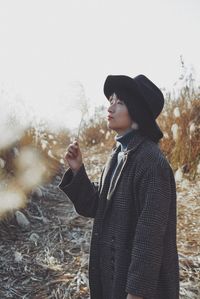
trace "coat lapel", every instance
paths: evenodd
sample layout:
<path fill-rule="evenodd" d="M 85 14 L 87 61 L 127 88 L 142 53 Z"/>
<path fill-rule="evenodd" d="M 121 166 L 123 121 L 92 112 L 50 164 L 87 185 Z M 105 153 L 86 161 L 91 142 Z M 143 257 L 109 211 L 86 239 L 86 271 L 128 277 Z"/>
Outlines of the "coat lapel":
<path fill-rule="evenodd" d="M 125 152 L 123 157 L 120 162 L 117 166 L 115 170 L 114 174 L 110 182 L 110 184 L 107 196 L 107 200 L 111 200 L 110 199 L 115 189 L 118 181 L 120 178 L 121 173 L 126 163 L 127 157 L 127 152 Z"/>
<path fill-rule="evenodd" d="M 107 162 L 106 163 L 105 168 L 104 168 L 102 177 L 101 181 L 101 185 L 100 192 L 102 193 L 106 186 L 110 181 L 110 179 L 109 179 L 111 175 L 112 170 L 114 166 L 117 161 L 118 152 L 120 151 L 120 147 L 115 147 L 117 148 L 114 148 Z"/>
<path fill-rule="evenodd" d="M 106 206 L 104 215 L 105 215 L 108 209 L 111 204 L 113 197 L 113 195 L 120 180 L 122 173 L 124 173 L 126 164 L 128 163 L 129 158 L 136 150 L 141 144 L 145 139 L 146 138 L 142 136 L 137 132 L 136 132 L 130 142 L 129 142 L 127 150 L 124 152 L 124 156 L 117 167 L 117 168 L 111 181 L 111 183 L 109 175 L 110 175 L 110 170 L 114 164 L 112 163 L 116 163 L 117 156 L 119 151 L 120 151 L 120 146 L 114 153 L 114 154 L 111 159 L 109 164 L 106 167 L 106 174 L 103 181 L 103 186 L 109 184 L 109 188 L 107 194 L 107 204 Z"/>

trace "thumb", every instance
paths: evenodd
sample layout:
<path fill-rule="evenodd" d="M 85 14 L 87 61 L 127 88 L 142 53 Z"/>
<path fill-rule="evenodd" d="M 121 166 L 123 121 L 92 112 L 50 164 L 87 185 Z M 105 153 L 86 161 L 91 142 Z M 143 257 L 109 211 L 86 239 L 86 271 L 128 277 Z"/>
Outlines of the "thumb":
<path fill-rule="evenodd" d="M 76 149 L 78 153 L 80 153 L 80 149 L 79 144 L 77 140 L 74 140 L 73 144 L 76 146 Z"/>
<path fill-rule="evenodd" d="M 79 147 L 79 144 L 77 140 L 74 140 L 73 143 L 75 145 L 78 147 Z"/>

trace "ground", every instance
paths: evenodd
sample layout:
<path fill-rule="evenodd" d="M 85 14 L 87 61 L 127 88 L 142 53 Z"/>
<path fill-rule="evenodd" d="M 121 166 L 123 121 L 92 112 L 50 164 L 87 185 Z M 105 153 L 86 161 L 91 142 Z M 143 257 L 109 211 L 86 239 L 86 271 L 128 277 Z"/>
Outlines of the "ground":
<path fill-rule="evenodd" d="M 88 279 L 88 266 L 89 246 L 91 234 L 92 220 L 77 215 L 70 201 L 57 187 L 63 173 L 59 173 L 50 183 L 40 187 L 41 193 L 36 192 L 31 195 L 25 209 L 21 210 L 30 222 L 30 226 L 23 227 L 18 224 L 14 215 L 10 215 L 6 220 L 0 222 L 0 299 L 12 298 L 43 299 L 84 299 L 89 298 Z M 199 217 L 200 213 L 200 185 L 197 180 L 192 182 L 184 178 L 181 182 L 177 182 L 177 205 L 178 209 L 177 216 L 177 224 L 178 246 L 180 262 L 180 276 L 181 280 L 180 299 L 195 299 L 200 298 L 200 257 L 199 259 L 200 246 L 199 242 L 200 238 L 200 221 Z M 92 180 L 97 180 L 108 153 L 97 154 L 91 153 L 84 156 L 86 167 L 89 175 Z"/>

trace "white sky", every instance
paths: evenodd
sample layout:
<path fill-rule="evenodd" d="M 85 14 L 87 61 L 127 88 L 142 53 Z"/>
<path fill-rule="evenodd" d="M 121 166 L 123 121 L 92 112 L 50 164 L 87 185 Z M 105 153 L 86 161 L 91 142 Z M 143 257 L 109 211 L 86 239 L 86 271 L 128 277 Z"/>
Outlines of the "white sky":
<path fill-rule="evenodd" d="M 80 114 L 73 107 L 78 105 L 79 97 L 84 94 L 90 106 L 108 104 L 103 93 L 103 84 L 108 74 L 122 74 L 134 77 L 140 73 L 145 74 L 161 88 L 171 89 L 180 76 L 180 55 L 182 55 L 186 65 L 190 68 L 194 68 L 198 83 L 200 79 L 200 0 L 76 0 L 0 0 L 0 101 L 8 101 L 16 106 L 19 99 L 29 104 L 38 115 L 53 119 L 56 124 L 64 121 L 67 126 L 76 127 L 80 120 Z"/>

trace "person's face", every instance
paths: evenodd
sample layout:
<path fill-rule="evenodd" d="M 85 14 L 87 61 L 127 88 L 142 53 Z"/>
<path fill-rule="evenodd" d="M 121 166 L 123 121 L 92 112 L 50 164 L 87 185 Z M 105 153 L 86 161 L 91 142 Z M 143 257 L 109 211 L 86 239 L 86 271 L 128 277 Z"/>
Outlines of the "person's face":
<path fill-rule="evenodd" d="M 108 115 L 107 120 L 108 118 L 108 128 L 109 128 L 115 131 L 120 135 L 124 133 L 127 129 L 131 128 L 133 121 L 129 115 L 127 107 L 124 102 L 117 97 L 116 94 L 112 94 L 109 99 Z"/>

